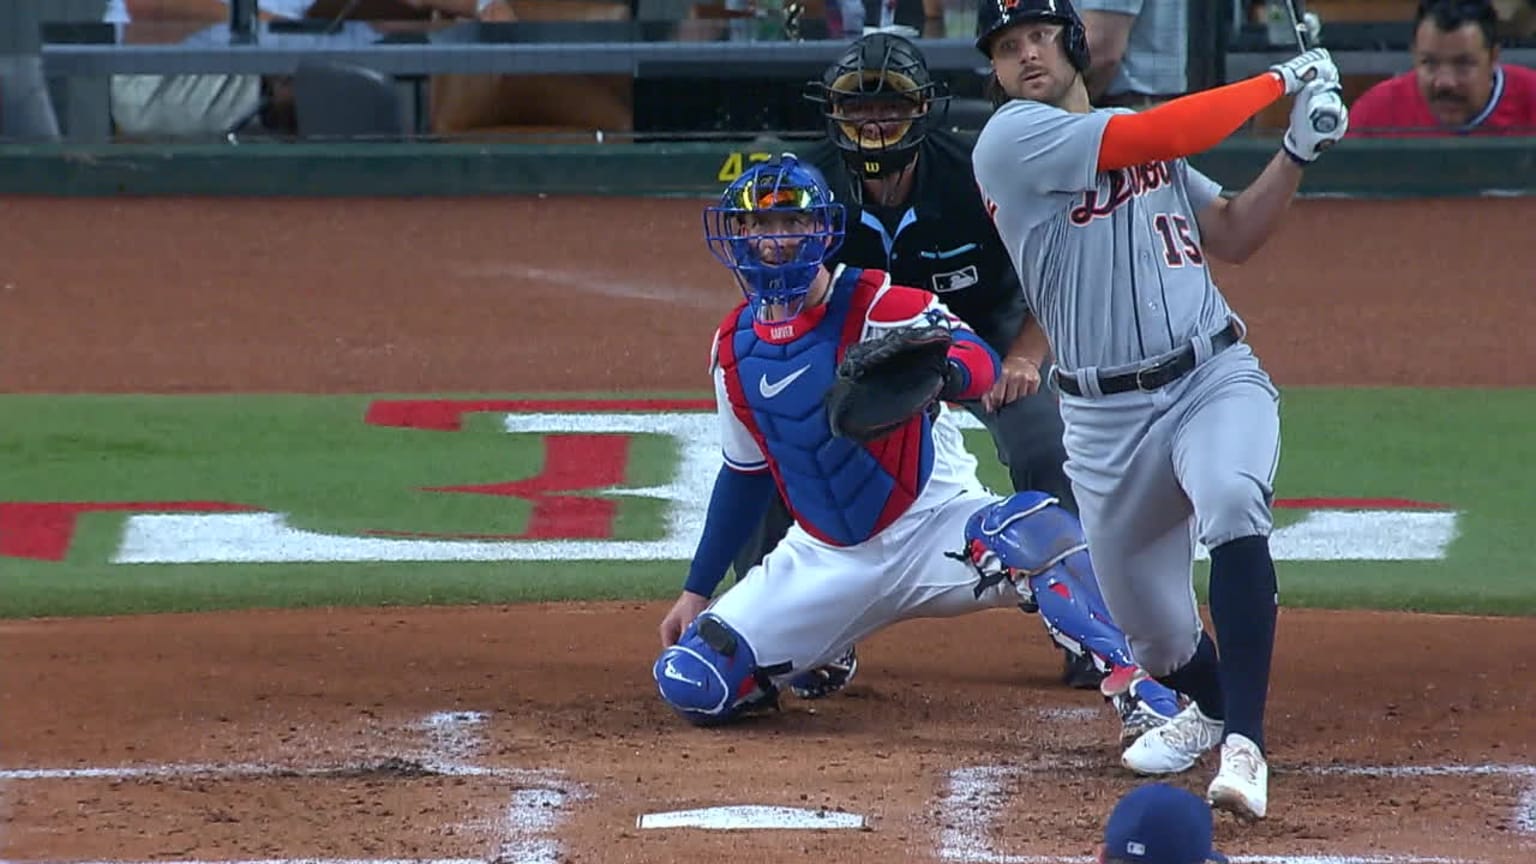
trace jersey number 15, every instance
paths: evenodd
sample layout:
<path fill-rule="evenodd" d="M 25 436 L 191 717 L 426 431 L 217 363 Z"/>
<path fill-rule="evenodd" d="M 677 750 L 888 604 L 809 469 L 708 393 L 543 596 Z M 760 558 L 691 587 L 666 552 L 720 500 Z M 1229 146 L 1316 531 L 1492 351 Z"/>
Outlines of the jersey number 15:
<path fill-rule="evenodd" d="M 1182 267 L 1187 263 L 1193 266 L 1203 266 L 1204 258 L 1198 244 L 1192 235 L 1188 219 L 1181 214 L 1157 213 L 1152 221 L 1163 242 L 1165 263 L 1171 267 Z"/>

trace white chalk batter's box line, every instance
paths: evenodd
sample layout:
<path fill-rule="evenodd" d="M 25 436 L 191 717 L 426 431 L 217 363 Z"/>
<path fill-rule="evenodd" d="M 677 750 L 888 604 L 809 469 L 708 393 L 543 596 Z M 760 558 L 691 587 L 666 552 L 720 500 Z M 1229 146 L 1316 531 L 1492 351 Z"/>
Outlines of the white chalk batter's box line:
<path fill-rule="evenodd" d="M 421 769 L 422 776 L 484 777 L 519 782 L 507 812 L 508 837 L 502 841 L 500 854 L 486 859 L 433 858 L 415 859 L 254 859 L 246 861 L 170 861 L 156 864 L 513 864 L 554 864 L 562 859 L 559 844 L 552 834 L 567 802 L 587 796 L 579 785 L 563 782 L 553 772 L 529 769 L 488 767 L 427 760 L 419 763 L 381 762 L 340 763 L 327 766 L 296 766 L 256 763 L 197 763 L 51 768 L 0 769 L 0 781 L 189 778 L 234 780 L 256 778 L 345 779 L 383 770 L 399 770 L 402 764 Z M 1008 779 L 1046 772 L 1043 766 L 979 766 L 953 770 L 940 804 L 943 821 L 938 857 L 943 861 L 981 864 L 1088 864 L 1092 858 L 1011 854 L 994 851 L 989 838 L 991 825 L 1004 809 L 1009 795 L 1003 786 Z M 1523 778 L 1527 783 L 1514 819 L 1518 832 L 1536 835 L 1536 764 L 1483 764 L 1479 765 L 1376 766 L 1364 765 L 1302 766 L 1284 769 L 1288 773 L 1396 778 L 1446 776 Z M 1476 859 L 1390 855 L 1268 855 L 1232 857 L 1234 862 L 1276 862 L 1280 864 L 1476 864 Z M 28 864 L 141 864 L 128 861 L 59 861 Z"/>
<path fill-rule="evenodd" d="M 588 796 L 582 785 L 566 782 L 558 771 L 472 765 L 462 760 L 485 749 L 484 727 L 490 714 L 476 711 L 438 711 L 409 727 L 425 735 L 427 745 L 409 756 L 325 765 L 288 765 L 269 763 L 175 763 L 57 768 L 0 769 L 0 782 L 35 780 L 126 780 L 194 778 L 205 780 L 277 779 L 342 780 L 392 774 L 401 779 L 427 779 L 435 777 L 488 778 L 513 786 L 507 803 L 494 820 L 480 820 L 493 839 L 489 858 L 385 859 L 263 859 L 244 862 L 183 861 L 171 864 L 383 864 L 557 864 L 565 858 L 556 830 L 570 803 Z M 61 862 L 57 864 L 134 864 L 126 861 Z"/>
<path fill-rule="evenodd" d="M 291 858 L 287 859 L 241 859 L 231 860 L 159 859 L 152 861 L 107 860 L 75 861 L 57 860 L 49 861 L 9 862 L 0 860 L 0 864 L 508 864 L 504 859 L 448 858 L 402 859 L 320 858 Z M 1235 864 L 1477 864 L 1475 859 L 1439 857 L 1384 855 L 1231 855 L 1227 858 Z M 1097 860 L 1089 856 L 1019 856 L 999 856 L 991 860 L 1008 864 L 1092 864 Z"/>
<path fill-rule="evenodd" d="M 970 864 L 1049 864 L 1053 862 L 1087 862 L 1093 859 L 1003 853 L 994 849 L 990 837 L 992 826 L 1005 810 L 1010 798 L 1004 783 L 1017 777 L 1046 773 L 1049 767 L 1043 766 L 983 765 L 952 770 L 940 801 L 941 829 L 939 856 L 943 861 Z M 1514 777 L 1526 781 L 1513 817 L 1515 831 L 1527 835 L 1536 834 L 1536 764 L 1483 764 L 1479 765 L 1380 766 L 1360 765 L 1295 766 L 1283 769 L 1285 773 L 1395 778 L 1446 776 Z M 1433 858 L 1401 855 L 1369 856 L 1343 855 L 1282 855 L 1231 857 L 1232 861 L 1272 861 L 1290 864 L 1429 864 L 1433 862 L 1472 862 L 1478 859 Z"/>

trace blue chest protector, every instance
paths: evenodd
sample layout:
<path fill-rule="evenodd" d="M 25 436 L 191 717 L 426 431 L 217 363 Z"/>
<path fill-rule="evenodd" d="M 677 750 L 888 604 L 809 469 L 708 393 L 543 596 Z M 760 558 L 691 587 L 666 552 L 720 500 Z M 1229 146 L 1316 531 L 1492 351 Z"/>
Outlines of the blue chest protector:
<path fill-rule="evenodd" d="M 832 435 L 822 397 L 832 384 L 850 315 L 864 316 L 867 301 L 854 308 L 864 287 L 859 284 L 863 270 L 845 268 L 834 284 L 824 317 L 813 329 L 789 343 L 772 343 L 755 333 L 750 309 L 744 308 L 735 320 L 735 330 L 723 336 L 719 355 L 733 409 L 754 434 L 773 468 L 782 496 L 804 527 L 816 537 L 838 545 L 853 545 L 867 540 L 907 508 L 890 506 L 915 500 L 931 472 L 934 450 L 927 415 L 913 421 L 922 425 L 907 432 L 918 437 L 918 447 L 883 446 L 881 441 L 869 447 Z M 862 319 L 854 327 L 855 338 L 862 329 Z"/>

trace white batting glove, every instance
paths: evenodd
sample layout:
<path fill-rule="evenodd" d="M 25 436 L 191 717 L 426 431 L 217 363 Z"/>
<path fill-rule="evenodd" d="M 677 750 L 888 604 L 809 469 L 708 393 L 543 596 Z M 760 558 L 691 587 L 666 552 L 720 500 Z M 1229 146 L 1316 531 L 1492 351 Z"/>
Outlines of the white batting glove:
<path fill-rule="evenodd" d="M 1305 85 L 1294 101 L 1290 117 L 1290 123 L 1283 140 L 1284 149 L 1299 163 L 1312 163 L 1325 150 L 1343 138 L 1348 128 L 1348 111 L 1342 99 L 1340 85 L 1334 82 L 1321 80 Z"/>
<path fill-rule="evenodd" d="M 1295 94 L 1308 84 L 1314 81 L 1338 82 L 1340 78 L 1339 71 L 1327 49 L 1317 48 L 1305 52 L 1287 61 L 1271 66 L 1270 70 L 1280 77 L 1284 85 L 1286 96 Z"/>

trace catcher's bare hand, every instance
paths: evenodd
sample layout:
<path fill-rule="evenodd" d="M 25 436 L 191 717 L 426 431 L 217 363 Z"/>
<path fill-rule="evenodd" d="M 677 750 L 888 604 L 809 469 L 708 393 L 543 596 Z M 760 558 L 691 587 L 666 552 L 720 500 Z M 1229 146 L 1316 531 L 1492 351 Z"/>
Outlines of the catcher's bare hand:
<path fill-rule="evenodd" d="M 659 629 L 663 649 L 676 643 L 683 632 L 709 605 L 710 598 L 684 590 L 661 623 Z"/>
<path fill-rule="evenodd" d="M 1038 391 L 1041 384 L 1041 370 L 1035 362 L 1028 358 L 1011 355 L 1003 359 L 998 377 L 992 388 L 982 398 L 983 408 L 991 413 L 1017 400 L 1033 394 Z"/>

